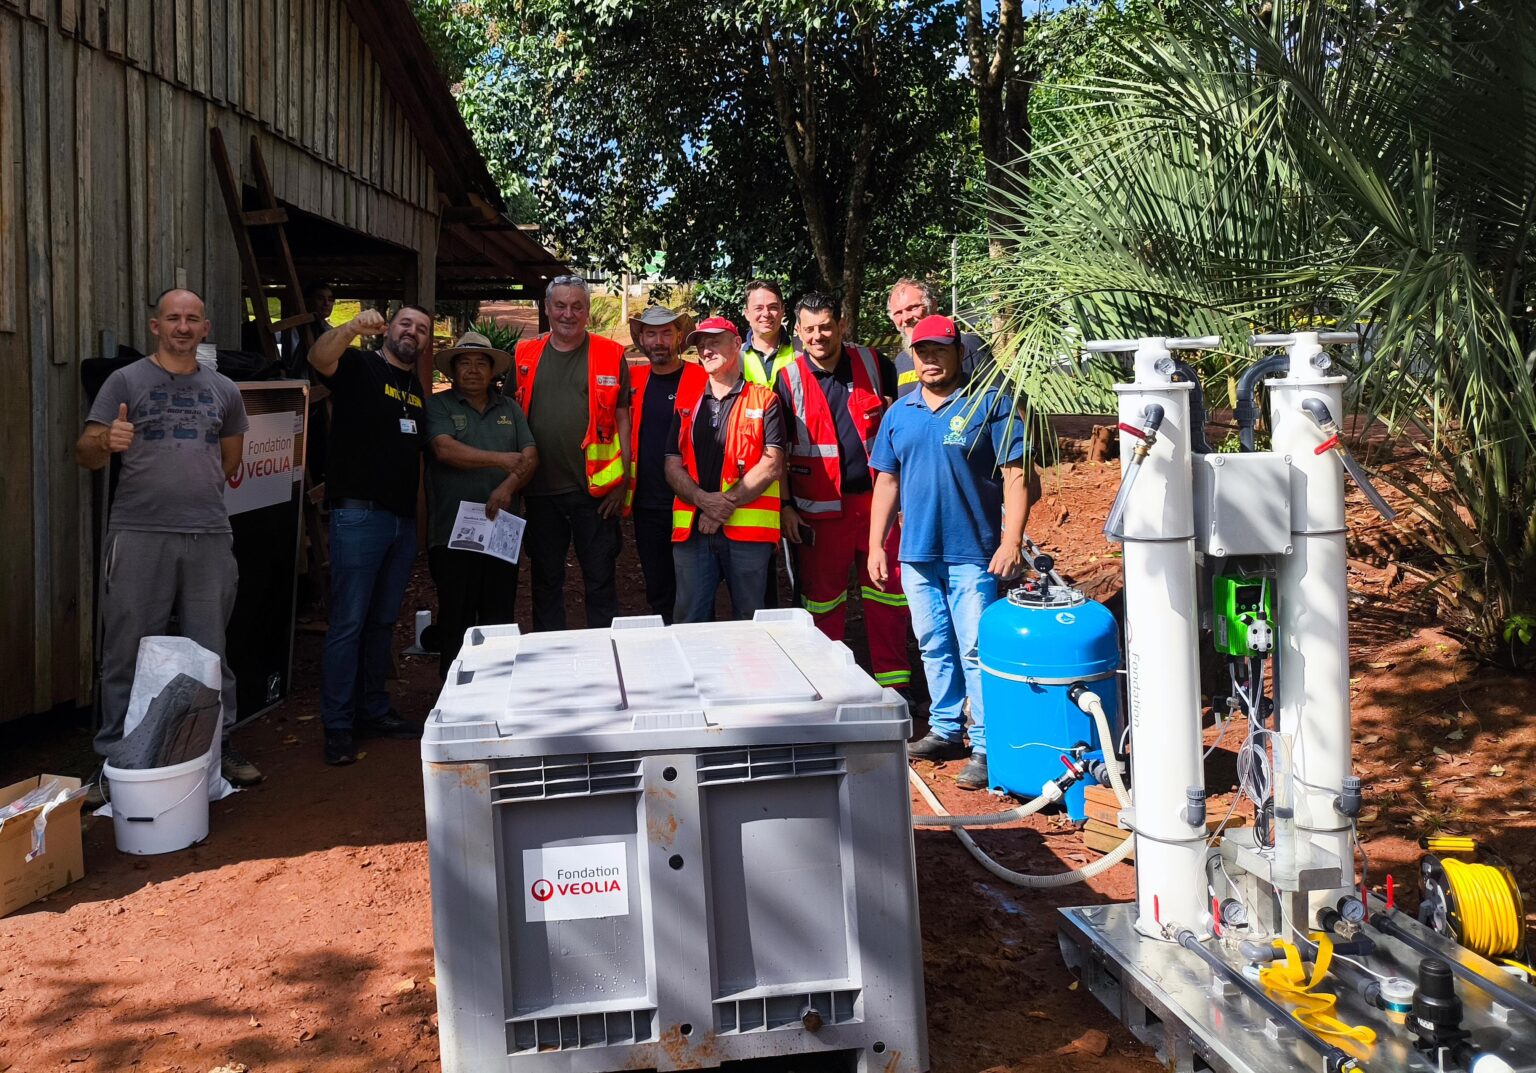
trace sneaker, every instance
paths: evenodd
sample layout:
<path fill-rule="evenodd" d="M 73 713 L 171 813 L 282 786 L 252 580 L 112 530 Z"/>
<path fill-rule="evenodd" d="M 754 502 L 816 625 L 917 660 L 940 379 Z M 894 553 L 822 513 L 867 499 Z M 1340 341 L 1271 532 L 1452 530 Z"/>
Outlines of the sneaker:
<path fill-rule="evenodd" d="M 973 753 L 964 767 L 956 777 L 956 784 L 959 789 L 970 791 L 987 790 L 989 783 L 987 762 L 985 753 Z"/>
<path fill-rule="evenodd" d="M 326 729 L 323 754 L 325 763 L 334 766 L 349 765 L 357 761 L 357 752 L 352 733 L 344 730 L 336 731 Z"/>
<path fill-rule="evenodd" d="M 258 784 L 264 780 L 264 776 L 256 766 L 232 746 L 230 742 L 225 741 L 222 746 L 221 770 L 224 778 L 232 785 L 238 787 L 246 787 Z"/>
<path fill-rule="evenodd" d="M 372 719 L 361 717 L 355 717 L 353 733 L 357 738 L 380 737 L 398 739 L 421 739 L 425 725 L 400 718 L 398 713 L 391 709 L 382 718 Z"/>
<path fill-rule="evenodd" d="M 969 751 L 963 742 L 950 741 L 930 733 L 918 741 L 908 743 L 907 752 L 909 759 L 937 762 L 962 759 L 969 755 Z"/>

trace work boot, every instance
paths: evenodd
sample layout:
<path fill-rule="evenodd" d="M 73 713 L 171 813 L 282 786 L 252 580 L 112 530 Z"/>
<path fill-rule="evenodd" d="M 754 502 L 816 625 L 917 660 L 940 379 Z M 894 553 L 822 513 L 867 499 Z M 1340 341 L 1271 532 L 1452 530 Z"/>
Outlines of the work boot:
<path fill-rule="evenodd" d="M 985 753 L 973 753 L 968 761 L 956 778 L 956 784 L 959 789 L 970 791 L 987 790 L 989 783 L 987 762 Z"/>
<path fill-rule="evenodd" d="M 238 787 L 246 787 L 258 784 L 264 780 L 264 776 L 255 765 L 238 751 L 227 740 L 222 743 L 221 770 L 224 778 L 232 785 Z"/>
<path fill-rule="evenodd" d="M 963 742 L 950 741 L 930 733 L 916 742 L 908 742 L 907 751 L 909 759 L 935 762 L 935 763 L 966 758 L 969 751 Z"/>
<path fill-rule="evenodd" d="M 403 719 L 391 708 L 382 718 L 370 719 L 360 716 L 354 719 L 354 733 L 357 738 L 379 737 L 397 739 L 420 739 L 424 728 L 423 724 Z"/>
<path fill-rule="evenodd" d="M 353 764 L 357 759 L 357 752 L 352 733 L 345 730 L 325 730 L 324 762 L 333 766 L 343 766 Z"/>

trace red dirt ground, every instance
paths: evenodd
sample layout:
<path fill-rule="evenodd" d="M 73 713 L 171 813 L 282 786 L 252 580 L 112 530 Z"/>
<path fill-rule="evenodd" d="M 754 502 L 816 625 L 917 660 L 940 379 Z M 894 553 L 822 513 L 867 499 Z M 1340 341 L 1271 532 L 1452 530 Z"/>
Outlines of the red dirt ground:
<path fill-rule="evenodd" d="M 316 698 L 318 635 L 300 633 L 297 693 L 276 711 L 239 732 L 239 744 L 268 776 L 265 784 L 212 806 L 212 837 L 202 846 L 162 857 L 136 858 L 115 853 L 109 822 L 93 821 L 86 833 L 86 879 L 0 921 L 0 1073 L 67 1069 L 163 1073 L 438 1070 L 427 863 L 416 743 L 371 741 L 357 766 L 332 770 L 321 764 Z M 1388 869 L 1411 888 L 1414 838 L 1425 829 L 1475 833 L 1510 860 L 1528 890 L 1536 888 L 1536 789 L 1529 782 L 1536 745 L 1530 680 L 1477 668 L 1436 625 L 1413 580 L 1391 567 L 1401 542 L 1352 498 L 1351 576 L 1357 765 L 1372 797 L 1363 821 L 1374 887 Z M 1056 949 L 1055 907 L 1129 897 L 1134 873 L 1122 865 L 1084 887 L 1045 893 L 1022 893 L 986 875 L 947 832 L 916 834 L 932 1064 L 935 1073 L 1154 1070 L 1158 1063 L 1063 971 Z M 1114 490 L 1114 465 L 1067 461 L 1047 472 L 1030 531 L 1092 595 L 1109 596 L 1117 586 L 1118 558 L 1098 532 Z M 1065 820 L 1036 817 L 977 837 L 1005 866 L 1039 872 L 1078 866 L 1094 858 Z M 40 770 L 77 771 L 89 764 L 89 734 L 82 724 L 0 728 L 0 785 Z M 435 660 L 406 658 L 395 690 L 399 710 L 420 719 L 437 695 Z M 986 801 L 952 788 L 952 764 L 922 771 L 951 808 L 978 812 Z M 1211 761 L 1212 793 L 1232 784 L 1232 753 L 1219 749 Z M 625 558 L 625 609 L 639 612 L 638 570 Z M 405 610 L 432 603 L 423 568 Z"/>

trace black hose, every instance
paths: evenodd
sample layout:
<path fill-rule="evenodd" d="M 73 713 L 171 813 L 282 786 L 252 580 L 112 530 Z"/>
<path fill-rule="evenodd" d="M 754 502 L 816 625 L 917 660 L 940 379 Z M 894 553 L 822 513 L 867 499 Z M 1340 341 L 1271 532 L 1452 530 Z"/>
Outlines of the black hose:
<path fill-rule="evenodd" d="M 1278 1023 L 1289 1025 L 1295 1029 L 1299 1038 L 1324 1058 L 1326 1070 L 1334 1073 L 1351 1067 L 1354 1061 L 1350 1055 L 1315 1035 L 1294 1019 L 1293 1012 L 1273 999 L 1238 970 L 1229 965 L 1217 955 L 1202 945 L 1191 929 L 1183 928 L 1175 935 L 1178 944 L 1196 954 L 1216 972 L 1238 987 L 1248 999 L 1271 1015 Z"/>
<path fill-rule="evenodd" d="M 1371 915 L 1367 924 L 1383 934 L 1396 938 L 1426 957 L 1443 960 L 1454 973 L 1470 984 L 1496 998 L 1499 1004 L 1518 1011 L 1536 1022 L 1536 1004 L 1511 989 L 1468 966 L 1408 930 L 1393 919 L 1397 910 L 1383 910 Z"/>
<path fill-rule="evenodd" d="M 1203 389 L 1201 381 L 1191 366 L 1185 362 L 1174 359 L 1174 371 L 1193 387 L 1190 403 L 1190 427 L 1192 451 L 1197 454 L 1210 454 L 1213 450 L 1206 437 L 1206 414 L 1203 398 Z"/>
<path fill-rule="evenodd" d="M 1289 368 L 1289 357 L 1284 354 L 1276 354 L 1257 362 L 1244 371 L 1237 381 L 1234 415 L 1238 426 L 1241 450 L 1245 452 L 1254 452 L 1254 429 L 1260 413 L 1253 399 L 1258 385 L 1268 375 Z"/>

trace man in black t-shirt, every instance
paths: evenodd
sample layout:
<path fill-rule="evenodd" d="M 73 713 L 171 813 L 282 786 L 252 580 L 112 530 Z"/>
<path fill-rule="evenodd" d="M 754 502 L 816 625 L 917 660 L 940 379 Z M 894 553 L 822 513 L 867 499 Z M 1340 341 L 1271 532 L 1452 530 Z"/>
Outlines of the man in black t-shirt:
<path fill-rule="evenodd" d="M 333 411 L 326 490 L 329 509 L 330 607 L 322 667 L 321 709 L 325 732 L 324 759 L 332 765 L 350 764 L 357 759 L 355 736 L 420 737 L 422 725 L 399 718 L 390 705 L 384 678 L 390 666 L 390 640 L 417 551 L 416 507 L 425 434 L 425 405 L 415 365 L 430 343 L 433 317 L 420 307 L 406 305 L 388 323 L 371 308 L 319 338 L 307 358 L 332 393 Z M 381 334 L 385 337 L 378 353 L 349 347 L 356 338 Z"/>
<path fill-rule="evenodd" d="M 640 561 L 648 606 L 670 626 L 676 597 L 676 580 L 672 544 L 672 518 L 673 494 L 665 474 L 668 434 L 679 395 L 696 396 L 707 377 L 701 366 L 680 359 L 686 318 L 664 307 L 651 306 L 630 320 L 631 337 L 648 358 L 649 365 L 631 368 L 631 434 L 635 455 L 632 485 L 632 517 L 637 555 Z"/>

